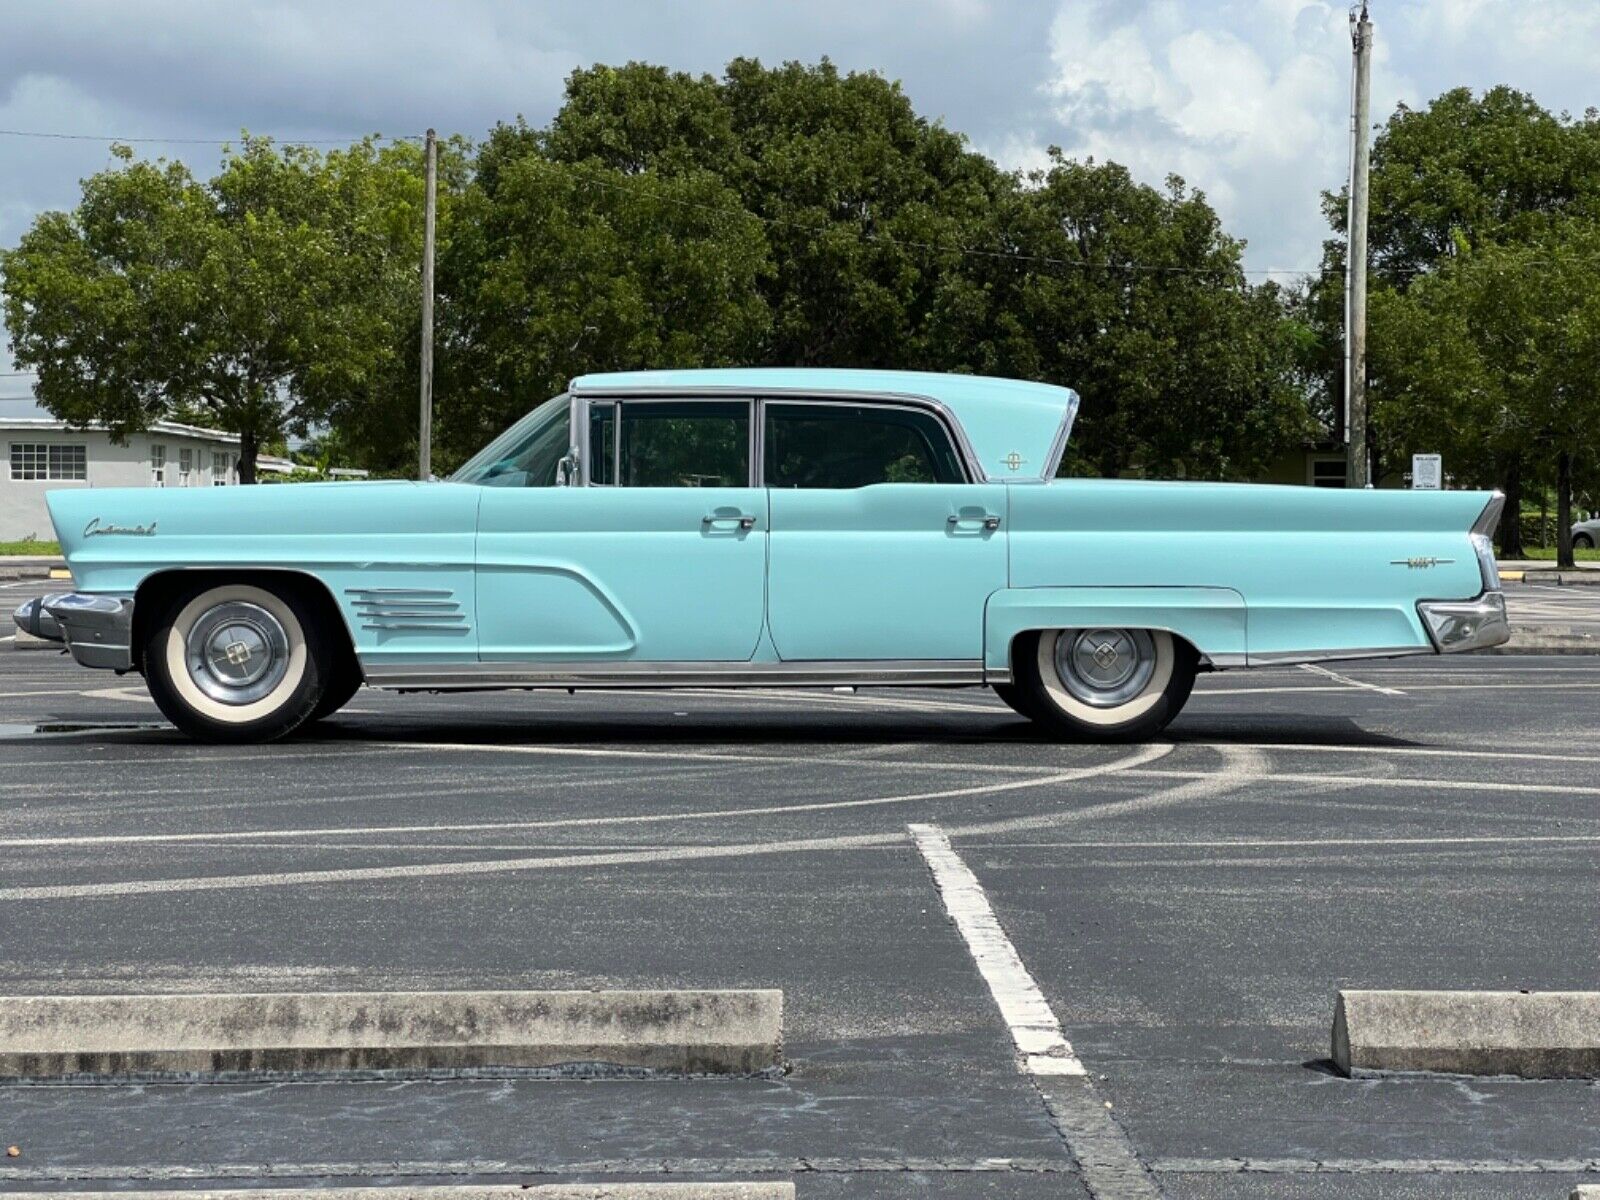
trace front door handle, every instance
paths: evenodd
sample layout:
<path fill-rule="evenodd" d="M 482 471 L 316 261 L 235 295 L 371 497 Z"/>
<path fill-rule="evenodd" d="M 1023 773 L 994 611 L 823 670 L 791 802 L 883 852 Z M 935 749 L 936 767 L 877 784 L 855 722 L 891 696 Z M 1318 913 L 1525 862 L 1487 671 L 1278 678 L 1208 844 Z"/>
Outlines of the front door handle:
<path fill-rule="evenodd" d="M 743 514 L 708 514 L 702 517 L 702 527 L 711 528 L 719 524 L 736 522 L 739 528 L 744 531 L 750 531 L 755 527 L 757 517 Z"/>
<path fill-rule="evenodd" d="M 1001 516 L 990 514 L 966 516 L 953 514 L 947 517 L 947 524 L 953 528 L 968 523 L 980 523 L 986 531 L 994 531 L 999 529 L 1001 524 Z"/>

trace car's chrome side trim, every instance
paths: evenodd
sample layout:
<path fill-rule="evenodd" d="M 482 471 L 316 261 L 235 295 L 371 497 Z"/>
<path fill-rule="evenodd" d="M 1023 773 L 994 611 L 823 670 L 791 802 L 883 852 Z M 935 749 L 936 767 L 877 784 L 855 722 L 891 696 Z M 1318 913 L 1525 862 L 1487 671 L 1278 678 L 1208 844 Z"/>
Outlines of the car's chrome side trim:
<path fill-rule="evenodd" d="M 1260 652 L 1256 651 L 1248 652 L 1246 665 L 1251 667 L 1293 665 L 1331 661 L 1390 658 L 1433 654 L 1436 650 L 1430 645 L 1419 646 L 1297 650 Z"/>
<path fill-rule="evenodd" d="M 798 686 L 964 686 L 1010 681 L 1010 671 L 985 670 L 981 660 L 832 661 L 756 663 L 746 662 L 572 662 L 376 663 L 363 656 L 361 664 L 366 681 L 371 686 L 390 689 L 457 690 L 492 688 L 532 688 L 621 687 L 666 688 L 689 686 L 743 687 Z"/>

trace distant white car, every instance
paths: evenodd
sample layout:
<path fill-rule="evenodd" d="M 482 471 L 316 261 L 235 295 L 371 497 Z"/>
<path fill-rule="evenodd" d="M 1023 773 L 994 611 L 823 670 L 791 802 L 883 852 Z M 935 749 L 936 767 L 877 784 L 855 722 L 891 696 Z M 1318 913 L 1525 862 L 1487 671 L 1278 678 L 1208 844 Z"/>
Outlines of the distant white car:
<path fill-rule="evenodd" d="M 1588 520 L 1575 523 L 1572 527 L 1571 532 L 1572 544 L 1575 549 L 1593 549 L 1600 544 L 1600 515 Z"/>

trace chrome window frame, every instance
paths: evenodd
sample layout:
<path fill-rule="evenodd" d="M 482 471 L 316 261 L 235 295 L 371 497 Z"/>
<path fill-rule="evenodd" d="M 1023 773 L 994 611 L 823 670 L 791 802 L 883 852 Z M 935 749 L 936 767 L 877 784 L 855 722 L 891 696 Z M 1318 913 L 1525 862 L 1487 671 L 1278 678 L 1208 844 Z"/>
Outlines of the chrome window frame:
<path fill-rule="evenodd" d="M 948 406 L 933 397 L 909 393 L 782 387 L 732 387 L 675 385 L 590 386 L 580 389 L 570 384 L 566 394 L 571 402 L 571 441 L 579 456 L 578 486 L 590 486 L 589 404 L 591 400 L 692 401 L 724 402 L 744 399 L 752 404 L 750 470 L 750 487 L 764 487 L 764 402 L 834 404 L 915 409 L 931 413 L 943 424 L 968 484 L 999 482 L 984 471 L 960 422 Z M 1077 405 L 1073 405 L 1062 425 L 1068 431 Z"/>
<path fill-rule="evenodd" d="M 844 400 L 833 394 L 817 398 L 805 397 L 795 394 L 787 397 L 762 396 L 758 403 L 759 428 L 758 435 L 759 462 L 756 477 L 762 487 L 773 487 L 765 479 L 765 465 L 766 449 L 765 431 L 768 405 L 865 408 L 896 412 L 911 412 L 933 417 L 945 434 L 947 443 L 963 475 L 962 484 L 970 484 L 974 482 L 970 465 L 961 445 L 952 435 L 950 424 L 940 419 L 939 414 L 915 406 L 879 400 Z M 858 488 L 815 489 L 818 490 L 860 490 Z"/>
<path fill-rule="evenodd" d="M 655 402 L 678 403 L 701 402 L 725 404 L 744 402 L 749 410 L 747 436 L 747 474 L 744 488 L 760 487 L 756 459 L 759 443 L 757 429 L 759 408 L 754 397 L 732 390 L 719 395 L 704 394 L 699 390 L 678 394 L 638 393 L 616 394 L 586 393 L 582 396 L 569 387 L 571 444 L 578 454 L 578 478 L 575 487 L 622 488 L 621 477 L 621 406 L 627 402 L 646 403 Z M 592 457 L 590 407 L 592 401 L 615 404 L 618 411 L 617 424 L 613 439 L 612 477 L 616 482 L 610 484 L 594 483 L 591 477 Z"/>
<path fill-rule="evenodd" d="M 1061 421 L 1048 453 L 1044 469 L 1036 479 L 1014 481 L 1029 483 L 1048 483 L 1057 477 L 1061 466 L 1080 405 L 1082 399 L 1073 390 Z"/>

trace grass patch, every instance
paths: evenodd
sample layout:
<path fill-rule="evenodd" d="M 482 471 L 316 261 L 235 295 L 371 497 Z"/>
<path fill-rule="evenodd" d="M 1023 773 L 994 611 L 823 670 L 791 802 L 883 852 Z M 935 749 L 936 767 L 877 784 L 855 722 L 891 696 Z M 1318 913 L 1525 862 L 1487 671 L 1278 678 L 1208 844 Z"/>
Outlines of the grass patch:
<path fill-rule="evenodd" d="M 1531 561 L 1547 561 L 1554 562 L 1557 557 L 1557 551 L 1554 546 L 1542 548 L 1537 546 L 1525 546 L 1522 558 Z M 1592 549 L 1574 548 L 1574 554 L 1575 560 L 1581 562 L 1600 562 L 1600 548 Z"/>
<path fill-rule="evenodd" d="M 61 552 L 58 542 L 30 539 L 18 541 L 0 541 L 0 556 L 59 556 Z"/>

